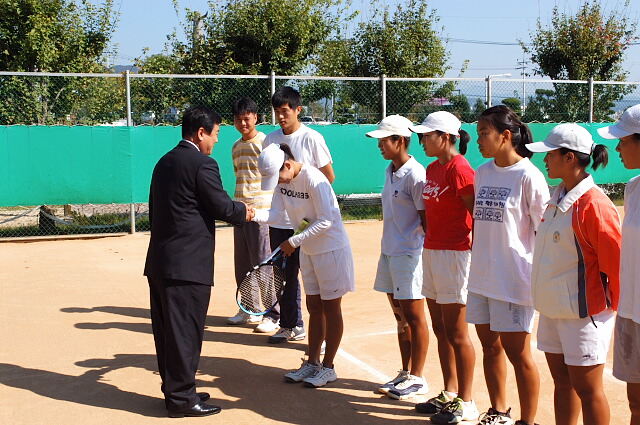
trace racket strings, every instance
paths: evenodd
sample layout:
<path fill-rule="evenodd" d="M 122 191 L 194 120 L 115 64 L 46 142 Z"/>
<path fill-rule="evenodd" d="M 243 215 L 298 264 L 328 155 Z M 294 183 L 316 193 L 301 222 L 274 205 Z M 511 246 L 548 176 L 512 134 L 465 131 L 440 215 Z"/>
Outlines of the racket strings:
<path fill-rule="evenodd" d="M 280 294 L 283 288 L 285 279 L 283 271 L 279 268 L 271 264 L 261 266 L 247 274 L 241 283 L 238 289 L 238 303 L 246 312 L 259 314 L 270 310 L 277 302 Z"/>

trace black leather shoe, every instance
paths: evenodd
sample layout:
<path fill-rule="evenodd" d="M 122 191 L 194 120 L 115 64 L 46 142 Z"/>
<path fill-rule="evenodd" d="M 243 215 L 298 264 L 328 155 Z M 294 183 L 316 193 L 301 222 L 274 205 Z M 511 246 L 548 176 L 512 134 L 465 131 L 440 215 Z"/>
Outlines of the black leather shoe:
<path fill-rule="evenodd" d="M 221 410 L 221 406 L 212 405 L 202 402 L 200 402 L 192 407 L 188 407 L 175 409 L 169 409 L 168 416 L 172 418 L 193 417 L 207 416 L 219 413 Z"/>
<path fill-rule="evenodd" d="M 206 392 L 200 392 L 196 394 L 199 399 L 199 401 L 204 402 L 205 402 L 210 399 L 210 394 Z M 165 408 L 168 408 L 169 404 L 168 400 L 165 400 Z"/>

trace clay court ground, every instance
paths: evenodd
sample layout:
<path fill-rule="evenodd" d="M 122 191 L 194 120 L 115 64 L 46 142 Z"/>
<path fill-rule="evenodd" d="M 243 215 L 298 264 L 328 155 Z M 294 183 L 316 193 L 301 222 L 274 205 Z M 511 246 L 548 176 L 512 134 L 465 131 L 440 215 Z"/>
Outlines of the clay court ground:
<path fill-rule="evenodd" d="M 91 239 L 0 243 L 0 424 L 160 424 L 176 420 L 167 418 L 161 396 L 148 309 L 148 286 L 142 274 L 149 233 Z M 427 419 L 413 410 L 414 401 L 395 401 L 375 393 L 376 385 L 395 375 L 400 366 L 396 337 L 396 326 L 385 296 L 372 290 L 379 251 L 382 222 L 347 223 L 356 263 L 356 292 L 344 298 L 345 335 L 335 365 L 340 380 L 321 389 L 311 389 L 283 382 L 283 374 L 298 367 L 305 350 L 305 341 L 274 346 L 267 343 L 267 335 L 252 333 L 252 326 L 226 326 L 226 318 L 238 311 L 234 302 L 235 286 L 232 270 L 232 228 L 217 230 L 217 241 L 215 278 L 198 377 L 199 390 L 210 392 L 214 401 L 223 407 L 222 413 L 211 417 L 182 419 L 180 423 L 263 424 L 347 424 L 418 423 Z M 612 424 L 630 423 L 625 384 L 611 377 L 611 349 L 604 380 L 612 414 Z M 540 370 L 542 386 L 537 421 L 542 425 L 553 424 L 553 384 L 542 352 L 533 351 Z M 477 355 L 474 396 L 480 410 L 485 410 L 490 406 L 483 376 L 480 344 L 473 328 L 471 333 Z M 425 373 L 433 395 L 443 387 L 434 338 L 432 333 Z M 513 372 L 509 365 L 508 400 L 514 418 L 519 419 L 517 395 Z"/>

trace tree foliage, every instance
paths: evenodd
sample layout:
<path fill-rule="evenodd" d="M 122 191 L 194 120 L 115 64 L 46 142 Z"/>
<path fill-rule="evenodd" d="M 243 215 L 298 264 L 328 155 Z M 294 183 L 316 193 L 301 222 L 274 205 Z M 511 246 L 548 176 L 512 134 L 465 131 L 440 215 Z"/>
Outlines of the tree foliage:
<path fill-rule="evenodd" d="M 289 74 L 299 72 L 308 62 L 309 57 L 316 52 L 319 46 L 337 26 L 342 14 L 341 0 L 247 0 L 242 2 L 230 0 L 219 4 L 212 4 L 208 13 L 203 16 L 199 13 L 187 10 L 187 23 L 184 27 L 188 41 L 184 43 L 174 40 L 173 45 L 174 53 L 179 57 L 184 73 L 207 74 L 268 74 L 273 71 L 278 74 Z"/>
<path fill-rule="evenodd" d="M 502 100 L 502 104 L 507 106 L 512 110 L 518 115 L 522 115 L 522 108 L 520 99 L 515 97 L 509 97 Z"/>
<path fill-rule="evenodd" d="M 178 59 L 179 73 L 192 74 L 248 75 L 267 75 L 271 72 L 281 75 L 294 74 L 303 71 L 320 46 L 337 27 L 343 16 L 342 0 L 247 0 L 243 2 L 228 0 L 222 3 L 212 4 L 205 15 L 187 9 L 183 29 L 188 39 L 184 43 L 174 37 L 172 44 L 172 54 Z M 235 98 L 248 94 L 253 97 L 264 112 L 270 110 L 269 93 L 269 84 L 267 80 L 244 79 L 240 80 L 194 81 L 189 85 L 187 104 L 203 103 L 225 113 Z M 173 0 L 177 12 L 177 1 Z"/>
<path fill-rule="evenodd" d="M 560 80 L 586 80 L 590 78 L 601 81 L 624 81 L 628 73 L 622 67 L 625 51 L 637 38 L 634 34 L 638 23 L 629 18 L 628 2 L 622 10 L 614 10 L 605 16 L 599 1 L 594 0 L 586 0 L 579 8 L 575 15 L 571 15 L 554 7 L 550 24 L 544 27 L 539 19 L 537 26 L 537 30 L 531 34 L 532 43 L 531 47 L 523 46 L 524 50 L 531 55 L 531 60 L 537 65 L 536 74 Z M 588 119 L 588 86 L 571 84 L 554 84 L 557 107 L 563 109 L 554 112 L 554 116 L 559 120 L 576 121 Z M 613 102 L 618 100 L 632 88 L 628 86 L 614 85 L 601 86 L 597 85 L 594 95 L 594 118 L 599 120 L 606 119 L 611 113 Z"/>
<path fill-rule="evenodd" d="M 361 22 L 352 37 L 335 37 L 323 45 L 316 62 L 318 75 L 337 76 L 378 77 L 382 76 L 407 78 L 418 77 L 442 77 L 448 68 L 447 63 L 449 55 L 441 38 L 442 31 L 436 11 L 430 8 L 426 0 L 409 0 L 403 4 L 399 4 L 392 13 L 387 6 L 381 6 L 374 2 L 376 12 L 373 14 L 381 19 Z M 437 97 L 435 84 L 422 82 L 398 82 L 392 81 L 387 83 L 388 92 L 394 95 L 387 98 L 387 114 L 399 113 L 409 115 L 417 105 L 428 103 L 432 98 Z M 366 83 L 359 82 L 343 84 L 340 96 L 346 96 L 354 102 L 371 110 L 378 111 L 381 103 L 379 82 Z"/>
<path fill-rule="evenodd" d="M 555 121 L 554 112 L 556 110 L 557 104 L 555 97 L 555 91 L 546 89 L 535 89 L 535 97 L 529 97 L 524 115 L 522 119 L 525 122 L 551 122 Z"/>
<path fill-rule="evenodd" d="M 104 72 L 104 52 L 109 42 L 112 28 L 117 18 L 112 9 L 113 0 L 105 0 L 101 6 L 97 6 L 86 0 L 79 1 L 61 0 L 0 0 L 0 71 L 25 71 L 89 73 Z M 121 91 L 120 82 L 74 77 L 24 77 L 2 76 L 0 80 L 0 95 L 3 99 L 0 109 L 0 124 L 29 124 L 78 123 L 74 117 L 83 116 L 82 123 L 112 121 L 123 114 L 122 108 L 114 107 L 114 93 Z"/>
<path fill-rule="evenodd" d="M 135 123 L 143 123 L 156 124 L 164 122 L 164 115 L 169 113 L 171 108 L 185 103 L 185 96 L 183 88 L 185 84 L 184 80 L 169 78 L 135 78 L 131 79 L 132 117 Z M 136 62 L 141 74 L 176 74 L 179 68 L 179 64 L 174 56 L 163 54 L 156 54 L 148 57 L 139 58 Z M 151 114 L 151 116 L 144 118 L 144 114 Z"/>

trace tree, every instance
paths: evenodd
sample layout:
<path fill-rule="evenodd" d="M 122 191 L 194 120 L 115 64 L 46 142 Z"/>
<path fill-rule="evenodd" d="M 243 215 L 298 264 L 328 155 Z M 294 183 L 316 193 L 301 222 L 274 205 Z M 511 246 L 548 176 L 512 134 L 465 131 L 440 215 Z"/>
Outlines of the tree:
<path fill-rule="evenodd" d="M 131 78 L 132 116 L 134 122 L 139 123 L 143 122 L 143 114 L 153 113 L 154 119 L 152 124 L 164 122 L 163 117 L 172 107 L 178 107 L 186 104 L 186 98 L 183 87 L 186 83 L 182 80 L 163 78 Z M 151 56 L 138 58 L 135 64 L 143 74 L 176 74 L 179 66 L 175 57 L 164 54 L 156 54 Z"/>
<path fill-rule="evenodd" d="M 326 40 L 330 33 L 336 28 L 342 14 L 341 0 L 247 0 L 242 2 L 229 0 L 218 6 L 211 3 L 211 8 L 205 16 L 187 10 L 188 25 L 184 26 L 188 37 L 187 44 L 174 40 L 174 52 L 178 54 L 184 71 L 188 73 L 231 74 L 257 74 L 266 75 L 273 71 L 278 74 L 296 73 L 306 66 L 311 55 L 317 51 L 319 45 Z"/>
<path fill-rule="evenodd" d="M 378 7 L 373 15 L 382 17 L 378 20 L 373 20 L 360 23 L 352 38 L 336 37 L 323 45 L 316 63 L 318 74 L 328 76 L 346 75 L 365 77 L 379 77 L 384 74 L 388 77 L 442 77 L 448 68 L 447 63 L 449 55 L 440 37 L 443 29 L 439 27 L 439 18 L 434 10 L 430 9 L 426 0 L 408 0 L 406 4 L 398 4 L 394 12 L 390 13 L 388 6 Z M 426 82 L 398 82 L 392 81 L 387 83 L 387 114 L 409 114 L 416 105 L 425 104 L 435 97 L 436 85 Z M 358 82 L 345 84 L 341 96 L 348 95 L 353 102 L 367 107 L 373 110 L 378 110 L 381 103 L 379 82 Z"/>
<path fill-rule="evenodd" d="M 502 104 L 503 104 L 513 110 L 517 115 L 521 115 L 522 113 L 521 106 L 521 102 L 519 98 L 514 97 L 510 97 L 502 100 Z"/>
<path fill-rule="evenodd" d="M 485 101 L 481 98 L 476 98 L 476 100 L 474 104 L 473 109 L 476 121 L 478 118 L 487 108 Z"/>
<path fill-rule="evenodd" d="M 637 22 L 629 19 L 628 1 L 622 10 L 613 10 L 608 16 L 604 15 L 600 2 L 593 0 L 586 0 L 574 16 L 559 11 L 558 7 L 554 7 L 550 25 L 544 28 L 539 19 L 536 32 L 531 34 L 532 42 L 531 48 L 523 45 L 523 49 L 531 55 L 531 60 L 537 65 L 536 74 L 560 80 L 586 80 L 590 78 L 601 81 L 624 81 L 629 73 L 622 69 L 622 63 L 626 49 L 637 39 L 635 33 Z M 557 110 L 553 116 L 560 121 L 584 121 L 588 120 L 589 100 L 587 85 L 554 83 Z M 594 96 L 594 120 L 607 120 L 612 112 L 613 102 L 621 99 L 633 87 L 618 85 L 596 85 Z"/>
<path fill-rule="evenodd" d="M 554 121 L 558 118 L 552 115 L 556 109 L 556 101 L 555 96 L 556 92 L 554 90 L 536 89 L 535 92 L 535 97 L 529 97 L 524 115 L 522 119 L 523 122 L 547 122 Z"/>
<path fill-rule="evenodd" d="M 473 122 L 475 119 L 475 115 L 471 111 L 471 107 L 469 103 L 468 98 L 463 94 L 459 94 L 450 97 L 450 101 L 451 105 L 449 111 L 455 115 L 458 116 L 461 121 L 466 122 Z"/>
<path fill-rule="evenodd" d="M 96 6 L 86 0 L 78 2 L 67 0 L 0 0 L 0 71 L 27 71 L 91 73 L 105 71 L 104 53 L 109 41 L 112 29 L 117 19 L 112 9 L 113 0 L 104 0 L 102 6 Z M 66 122 L 75 123 L 79 120 L 72 117 L 81 116 L 80 122 L 87 124 L 122 117 L 122 109 L 119 104 L 114 108 L 114 93 L 122 91 L 119 82 L 85 78 L 42 77 L 4 77 L 0 78 L 0 95 L 3 99 L 0 109 L 0 124 L 46 124 Z M 123 95 L 117 94 L 121 100 Z"/>
<path fill-rule="evenodd" d="M 211 3 L 210 10 L 204 15 L 187 9 L 184 30 L 187 36 L 187 43 L 182 43 L 174 36 L 172 43 L 172 54 L 177 57 L 180 67 L 179 72 L 189 74 L 256 75 L 266 75 L 272 72 L 282 75 L 300 73 L 309 63 L 311 57 L 337 26 L 344 12 L 341 5 L 343 0 L 247 0 L 242 2 L 229 0 L 220 4 Z M 212 81 L 190 81 L 189 88 L 190 98 L 187 103 L 205 103 L 222 112 L 223 117 L 231 118 L 229 109 L 232 102 L 237 97 L 249 94 L 256 100 L 260 108 L 266 111 L 270 109 L 269 84 L 267 80 L 228 79 Z M 173 4 L 178 12 L 177 0 Z"/>

